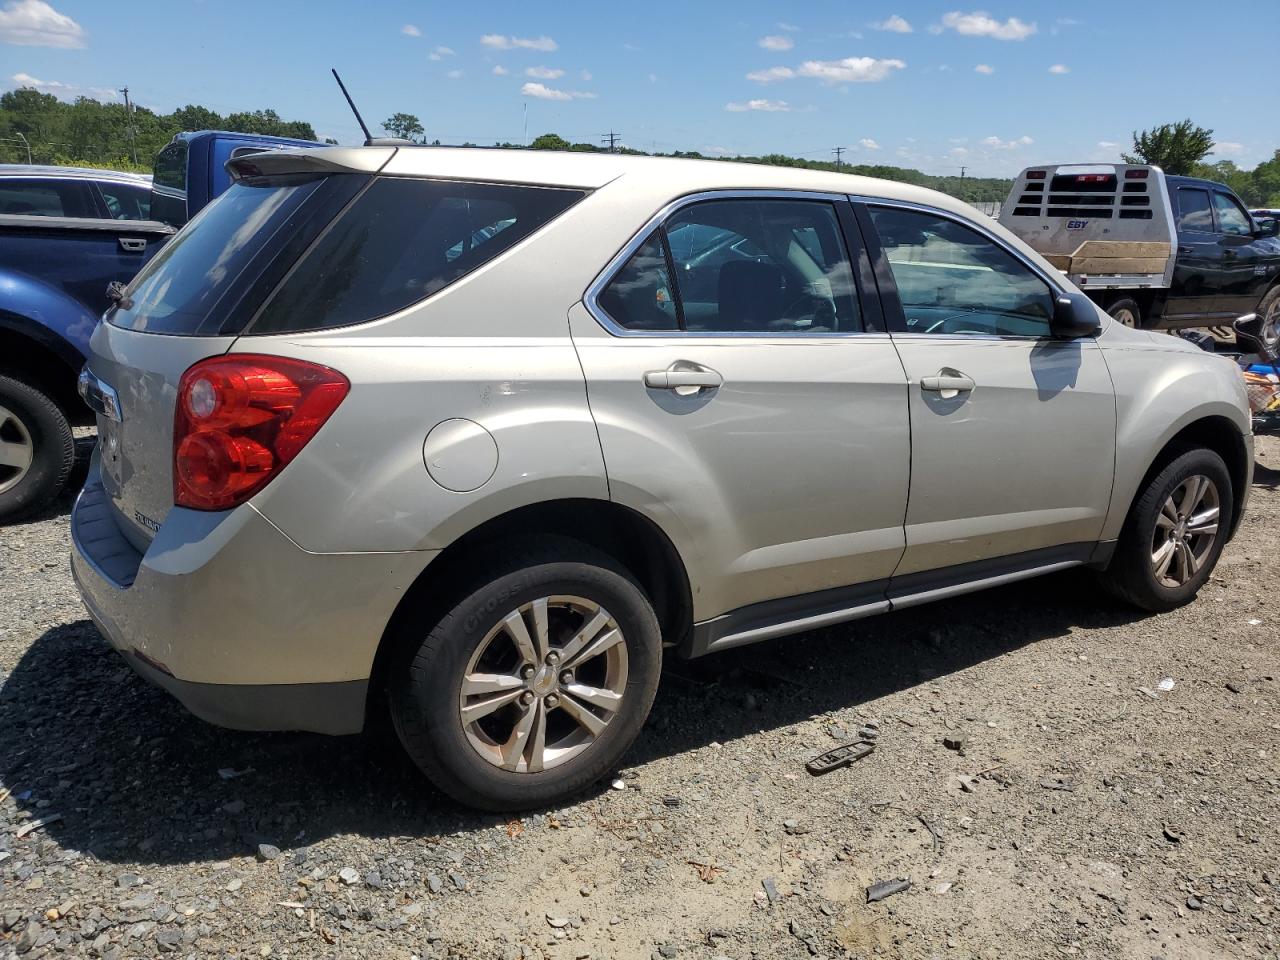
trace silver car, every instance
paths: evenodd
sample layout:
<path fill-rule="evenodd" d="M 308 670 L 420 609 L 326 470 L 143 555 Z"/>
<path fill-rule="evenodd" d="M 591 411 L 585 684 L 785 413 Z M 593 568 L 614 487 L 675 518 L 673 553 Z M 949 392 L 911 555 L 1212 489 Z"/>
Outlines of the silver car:
<path fill-rule="evenodd" d="M 389 709 L 403 746 L 436 784 L 463 802 L 496 810 L 550 804 L 596 783 L 613 769 L 646 720 L 666 649 L 689 658 L 1080 565 L 1096 569 L 1107 588 L 1148 611 L 1192 601 L 1241 518 L 1251 482 L 1252 442 L 1244 387 L 1235 366 L 1170 336 L 1119 327 L 1013 236 L 953 198 L 899 183 L 767 166 L 600 155 L 377 147 L 249 156 L 229 163 L 238 184 L 188 224 L 138 277 L 96 331 L 80 390 L 97 413 L 100 443 L 73 517 L 73 571 L 93 620 L 133 667 L 208 721 L 236 728 L 356 733 L 376 709 Z"/>

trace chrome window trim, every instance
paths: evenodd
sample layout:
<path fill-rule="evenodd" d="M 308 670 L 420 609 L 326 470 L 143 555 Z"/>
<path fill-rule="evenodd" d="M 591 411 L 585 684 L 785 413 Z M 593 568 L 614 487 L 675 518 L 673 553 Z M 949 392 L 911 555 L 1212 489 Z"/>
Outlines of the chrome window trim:
<path fill-rule="evenodd" d="M 685 330 L 631 330 L 617 323 L 598 303 L 598 297 L 652 232 L 674 213 L 686 207 L 710 200 L 753 199 L 809 200 L 836 204 L 849 202 L 849 196 L 843 193 L 794 190 L 779 188 L 760 188 L 756 189 L 731 189 L 704 191 L 676 198 L 665 205 L 612 257 L 586 290 L 582 302 L 595 321 L 612 336 L 620 338 L 660 338 L 705 341 L 729 339 L 782 340 L 786 341 L 840 339 L 886 335 L 881 331 L 860 331 L 815 333 L 767 331 L 690 332 Z M 856 279 L 856 269 L 851 260 L 849 266 Z"/>

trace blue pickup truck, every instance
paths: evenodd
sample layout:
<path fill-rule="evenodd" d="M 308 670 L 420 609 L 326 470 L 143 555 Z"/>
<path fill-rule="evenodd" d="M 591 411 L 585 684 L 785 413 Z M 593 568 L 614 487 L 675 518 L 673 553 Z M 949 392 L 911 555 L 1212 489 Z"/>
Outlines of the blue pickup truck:
<path fill-rule="evenodd" d="M 37 511 L 59 495 L 67 483 L 74 463 L 73 426 L 90 425 L 93 417 L 77 396 L 76 384 L 94 327 L 109 303 L 108 286 L 114 282 L 127 284 L 141 267 L 187 220 L 230 186 L 225 162 L 248 152 L 321 146 L 312 141 L 216 131 L 181 133 L 156 156 L 153 177 L 77 168 L 0 165 L 0 523 Z"/>

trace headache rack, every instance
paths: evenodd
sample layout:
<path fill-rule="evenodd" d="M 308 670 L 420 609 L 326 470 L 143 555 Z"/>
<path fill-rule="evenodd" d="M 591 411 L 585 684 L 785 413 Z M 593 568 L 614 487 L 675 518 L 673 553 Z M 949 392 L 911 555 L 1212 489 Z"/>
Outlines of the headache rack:
<path fill-rule="evenodd" d="M 1158 166 L 1132 164 L 1077 164 L 1032 166 L 1019 174 L 998 220 L 1084 289 L 1166 287 L 1171 283 L 1174 251 L 1173 219 L 1164 175 Z"/>

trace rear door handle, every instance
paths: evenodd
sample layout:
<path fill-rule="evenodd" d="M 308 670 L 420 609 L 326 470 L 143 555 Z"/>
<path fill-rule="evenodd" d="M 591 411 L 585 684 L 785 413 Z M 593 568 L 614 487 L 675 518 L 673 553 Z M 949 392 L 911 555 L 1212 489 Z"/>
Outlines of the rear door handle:
<path fill-rule="evenodd" d="M 712 389 L 720 387 L 723 383 L 723 377 L 713 369 L 686 361 L 678 361 L 665 370 L 645 371 L 643 378 L 645 386 L 651 389 L 662 389 L 693 392 L 703 389 Z"/>
<path fill-rule="evenodd" d="M 976 383 L 972 378 L 957 371 L 940 371 L 938 375 L 921 378 L 920 382 L 921 390 L 940 393 L 944 399 L 950 399 L 961 393 L 966 393 L 975 389 Z"/>
<path fill-rule="evenodd" d="M 137 253 L 144 252 L 147 245 L 146 239 L 140 238 L 131 238 L 121 237 L 119 240 L 119 245 L 124 252 Z"/>

